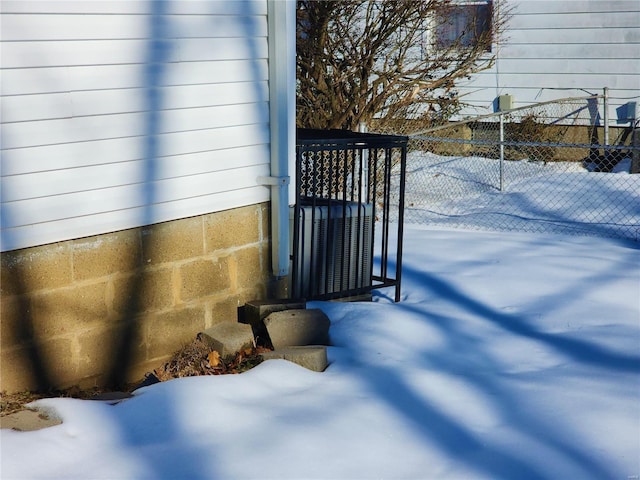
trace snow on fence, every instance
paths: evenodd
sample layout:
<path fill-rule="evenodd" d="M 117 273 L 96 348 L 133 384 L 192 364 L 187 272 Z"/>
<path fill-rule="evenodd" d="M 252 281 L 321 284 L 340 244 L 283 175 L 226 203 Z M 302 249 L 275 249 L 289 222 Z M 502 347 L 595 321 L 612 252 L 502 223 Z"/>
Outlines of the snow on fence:
<path fill-rule="evenodd" d="M 405 222 L 504 231 L 538 231 L 628 238 L 640 242 L 640 176 L 629 173 L 639 173 L 640 144 L 633 120 L 622 126 L 610 126 L 611 122 L 598 112 L 606 111 L 606 96 L 591 96 L 557 100 L 446 124 L 417 133 L 397 132 L 410 135 L 406 183 Z"/>

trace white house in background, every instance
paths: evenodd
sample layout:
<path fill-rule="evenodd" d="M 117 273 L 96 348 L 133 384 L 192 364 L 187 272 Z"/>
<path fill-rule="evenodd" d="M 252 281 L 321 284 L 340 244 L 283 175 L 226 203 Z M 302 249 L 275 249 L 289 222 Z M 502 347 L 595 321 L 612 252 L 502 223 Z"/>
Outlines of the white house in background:
<path fill-rule="evenodd" d="M 495 111 L 497 98 L 502 95 L 512 95 L 513 108 L 559 98 L 602 94 L 606 86 L 610 100 L 609 118 L 624 121 L 621 115 L 629 114 L 630 109 L 622 107 L 634 102 L 638 106 L 634 118 L 640 117 L 640 3 L 636 0 L 493 0 L 470 1 L 460 0 L 469 9 L 478 9 L 490 3 L 494 9 L 511 9 L 512 16 L 502 41 L 493 45 L 491 55 L 495 55 L 495 66 L 477 74 L 461 85 L 460 92 L 464 101 L 471 106 L 463 114 L 483 114 Z"/>
<path fill-rule="evenodd" d="M 54 377 L 58 385 L 97 380 L 103 372 L 105 352 L 122 317 L 125 286 L 139 266 L 145 267 L 142 309 L 134 359 L 139 372 L 171 353 L 200 330 L 234 314 L 243 301 L 264 296 L 274 276 L 286 274 L 288 266 L 288 177 L 295 152 L 295 2 L 275 0 L 127 0 L 5 0 L 1 1 L 1 123 L 2 379 L 1 390 L 33 388 L 33 345 L 56 356 Z M 26 334 L 32 327 L 23 325 L 26 311 L 38 338 Z"/>

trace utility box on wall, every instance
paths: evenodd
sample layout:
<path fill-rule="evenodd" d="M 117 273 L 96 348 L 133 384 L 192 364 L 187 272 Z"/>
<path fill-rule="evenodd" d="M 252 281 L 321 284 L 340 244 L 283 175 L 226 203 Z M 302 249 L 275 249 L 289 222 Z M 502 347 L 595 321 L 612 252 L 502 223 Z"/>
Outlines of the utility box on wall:
<path fill-rule="evenodd" d="M 508 94 L 503 94 L 505 95 L 500 95 L 498 98 L 498 105 L 499 111 L 505 111 L 513 109 L 513 107 L 514 99 L 512 95 Z"/>

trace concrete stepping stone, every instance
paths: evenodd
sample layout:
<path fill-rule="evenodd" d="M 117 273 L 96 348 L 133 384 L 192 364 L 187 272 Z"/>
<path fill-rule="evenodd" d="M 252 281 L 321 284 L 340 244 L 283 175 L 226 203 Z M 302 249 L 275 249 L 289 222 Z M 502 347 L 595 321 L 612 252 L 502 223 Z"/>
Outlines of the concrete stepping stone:
<path fill-rule="evenodd" d="M 294 310 L 286 310 L 269 314 L 264 321 L 265 326 L 275 350 L 291 346 L 320 345 L 329 345 L 329 335 L 330 319 L 319 309 L 306 309 L 302 310 L 296 309 Z"/>
<path fill-rule="evenodd" d="M 321 372 L 327 368 L 328 364 L 326 346 L 292 346 L 261 354 L 263 360 L 279 359 L 283 359 L 297 364 L 312 371 Z"/>
<path fill-rule="evenodd" d="M 61 424 L 63 422 L 52 412 L 40 410 L 25 409 L 5 416 L 0 417 L 0 428 L 6 428 L 21 431 L 33 431 Z"/>
<path fill-rule="evenodd" d="M 247 302 L 244 306 L 244 323 L 255 324 L 263 322 L 268 315 L 274 312 L 294 309 L 299 310 L 306 308 L 306 302 L 296 302 L 286 299 L 284 300 L 255 300 Z"/>
<path fill-rule="evenodd" d="M 254 336 L 250 325 L 233 322 L 222 322 L 198 334 L 198 338 L 205 342 L 223 358 L 233 355 L 240 351 L 254 346 Z"/>
<path fill-rule="evenodd" d="M 270 348 L 273 346 L 271 340 L 264 324 L 265 317 L 274 312 L 295 309 L 306 309 L 306 302 L 293 302 L 290 300 L 254 300 L 247 303 L 243 306 L 240 322 L 250 324 L 257 344 L 263 346 Z"/>

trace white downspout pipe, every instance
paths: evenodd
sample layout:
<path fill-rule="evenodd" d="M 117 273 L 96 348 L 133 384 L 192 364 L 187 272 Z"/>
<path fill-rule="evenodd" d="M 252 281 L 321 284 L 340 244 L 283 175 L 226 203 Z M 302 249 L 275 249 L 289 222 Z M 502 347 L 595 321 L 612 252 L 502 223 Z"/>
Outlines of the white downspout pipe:
<path fill-rule="evenodd" d="M 274 276 L 279 278 L 289 275 L 289 198 L 294 199 L 294 186 L 290 179 L 290 175 L 295 175 L 295 141 L 296 137 L 295 114 L 296 54 L 295 50 L 296 36 L 296 1 L 267 0 L 269 68 L 270 138 L 271 170 L 270 177 L 259 178 L 260 183 L 270 185 L 271 193 L 272 266 Z"/>

